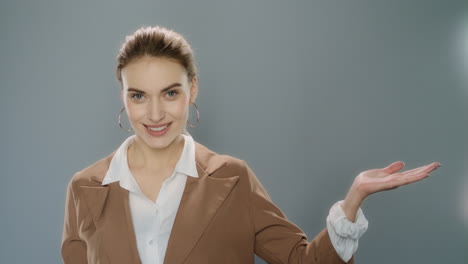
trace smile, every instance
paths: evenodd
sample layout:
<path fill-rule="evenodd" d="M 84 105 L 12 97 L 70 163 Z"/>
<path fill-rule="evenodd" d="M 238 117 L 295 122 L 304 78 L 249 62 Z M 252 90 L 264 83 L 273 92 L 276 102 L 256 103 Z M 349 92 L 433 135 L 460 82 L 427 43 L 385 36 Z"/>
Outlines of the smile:
<path fill-rule="evenodd" d="M 154 127 L 150 127 L 146 125 L 143 125 L 147 128 L 146 129 L 151 136 L 156 136 L 158 137 L 164 135 L 169 129 L 172 122 L 171 122 L 162 126 Z"/>
<path fill-rule="evenodd" d="M 167 127 L 169 125 L 166 125 L 161 127 L 155 128 L 148 127 L 148 129 L 152 130 L 153 131 L 161 131 Z"/>

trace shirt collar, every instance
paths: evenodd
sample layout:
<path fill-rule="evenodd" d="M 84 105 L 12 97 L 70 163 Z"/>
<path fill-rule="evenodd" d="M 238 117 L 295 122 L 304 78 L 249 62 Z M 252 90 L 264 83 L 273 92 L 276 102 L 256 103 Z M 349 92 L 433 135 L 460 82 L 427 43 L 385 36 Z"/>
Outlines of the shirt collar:
<path fill-rule="evenodd" d="M 128 166 L 127 157 L 127 149 L 131 142 L 135 139 L 136 135 L 134 134 L 126 139 L 120 146 L 115 153 L 110 163 L 109 168 L 102 182 L 102 186 L 116 181 L 120 181 L 120 185 L 126 189 L 136 191 L 138 187 L 133 176 Z M 182 134 L 184 137 L 184 146 L 180 157 L 175 167 L 175 171 L 192 177 L 199 178 L 195 160 L 195 144 L 193 138 L 186 129 L 183 129 Z"/>

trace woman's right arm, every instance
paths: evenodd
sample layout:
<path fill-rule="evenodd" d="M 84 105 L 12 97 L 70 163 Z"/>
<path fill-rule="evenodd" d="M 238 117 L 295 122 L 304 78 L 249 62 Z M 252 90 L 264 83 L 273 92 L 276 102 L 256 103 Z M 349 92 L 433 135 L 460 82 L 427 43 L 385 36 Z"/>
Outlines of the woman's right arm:
<path fill-rule="evenodd" d="M 279 207 L 275 205 L 268 193 L 247 163 L 243 161 L 244 168 L 250 185 L 249 212 L 252 222 L 255 241 L 254 253 L 270 264 L 289 264 L 298 263 L 321 264 L 355 264 L 353 255 L 346 263 L 340 256 L 334 247 L 330 238 L 327 228 L 323 228 L 321 232 L 310 241 L 301 229 L 295 224 L 287 219 L 285 215 Z M 307 204 L 307 201 L 297 201 L 301 203 Z"/>
<path fill-rule="evenodd" d="M 78 234 L 77 221 L 77 216 L 75 202 L 75 197 L 74 192 L 72 186 L 72 180 L 68 184 L 67 189 L 65 207 L 65 212 L 63 232 L 62 238 L 61 249 L 61 253 L 64 264 L 81 263 L 79 264 L 87 263 L 87 250 L 85 241 L 81 240 Z"/>

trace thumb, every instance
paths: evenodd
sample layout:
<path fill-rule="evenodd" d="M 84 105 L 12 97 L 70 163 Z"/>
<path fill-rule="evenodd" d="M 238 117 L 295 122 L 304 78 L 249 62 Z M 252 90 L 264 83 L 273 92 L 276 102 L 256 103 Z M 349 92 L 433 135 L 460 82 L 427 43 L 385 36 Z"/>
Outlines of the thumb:
<path fill-rule="evenodd" d="M 386 167 L 382 169 L 385 172 L 389 174 L 392 174 L 402 169 L 405 165 L 405 163 L 401 161 L 396 161 L 398 162 L 394 162 Z"/>

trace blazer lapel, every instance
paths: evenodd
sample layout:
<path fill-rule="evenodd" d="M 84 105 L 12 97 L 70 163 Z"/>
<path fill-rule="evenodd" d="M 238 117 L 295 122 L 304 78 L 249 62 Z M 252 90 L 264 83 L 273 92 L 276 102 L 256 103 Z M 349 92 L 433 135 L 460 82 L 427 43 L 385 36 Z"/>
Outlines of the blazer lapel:
<path fill-rule="evenodd" d="M 196 141 L 195 154 L 197 171 L 200 178 L 188 177 L 168 243 L 164 263 L 176 264 L 184 262 L 199 240 L 212 219 L 239 179 L 239 176 L 223 177 L 210 177 L 214 172 L 227 163 L 221 157 Z M 101 184 L 114 152 L 107 157 L 103 167 L 92 177 L 90 182 L 85 186 L 79 186 L 94 223 L 96 227 L 102 230 L 101 234 L 106 236 L 103 241 L 110 241 L 110 244 L 103 245 L 104 249 L 102 253 L 107 255 L 111 262 L 116 261 L 120 263 L 141 263 L 137 247 L 136 237 L 130 211 L 128 190 L 121 188 L 118 181 L 102 186 Z"/>
<path fill-rule="evenodd" d="M 130 211 L 128 190 L 121 188 L 118 181 L 102 186 L 80 186 L 80 190 L 83 192 L 83 196 L 88 207 L 94 223 L 97 228 L 101 229 L 101 235 L 106 237 L 102 241 L 109 241 L 110 244 L 106 243 L 102 245 L 105 251 L 100 253 L 107 255 L 111 263 L 118 261 L 124 263 L 141 263 L 137 247 L 136 236 L 134 230 Z M 95 180 L 100 184 L 102 181 Z"/>
<path fill-rule="evenodd" d="M 118 182 L 114 182 L 114 186 L 118 191 L 118 199 L 116 200 L 121 200 L 124 208 L 124 215 L 121 220 L 122 220 L 122 225 L 117 227 L 122 229 L 122 237 L 125 241 L 122 242 L 127 246 L 122 248 L 129 248 L 131 252 L 129 261 L 125 261 L 122 263 L 141 263 L 141 261 L 137 247 L 137 243 L 136 236 L 134 229 L 133 222 L 130 209 L 129 200 L 129 191 L 123 188 L 121 188 Z"/>
<path fill-rule="evenodd" d="M 200 178 L 187 177 L 186 185 L 169 239 L 167 249 L 165 254 L 164 263 L 176 264 L 183 263 L 197 243 L 214 216 L 225 200 L 239 179 L 239 176 L 235 176 L 223 178 L 216 178 L 210 176 L 214 171 L 225 164 L 219 159 L 217 160 L 215 155 L 209 155 L 207 148 L 197 143 L 196 144 L 197 171 Z M 208 169 L 203 169 L 204 165 Z M 211 158 L 210 163 L 207 162 Z"/>
<path fill-rule="evenodd" d="M 94 223 L 98 225 L 108 194 L 109 190 L 108 186 L 80 186 L 81 191 L 84 195 L 83 196 L 88 207 Z"/>

